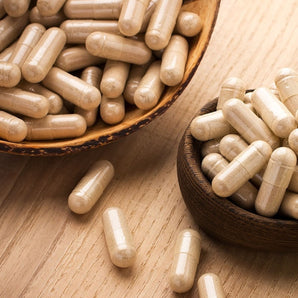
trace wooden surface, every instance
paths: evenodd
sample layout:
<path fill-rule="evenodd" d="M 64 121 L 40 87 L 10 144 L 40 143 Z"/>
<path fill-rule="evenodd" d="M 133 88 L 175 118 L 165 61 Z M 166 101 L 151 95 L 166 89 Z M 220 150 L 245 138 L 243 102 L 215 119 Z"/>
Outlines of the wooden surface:
<path fill-rule="evenodd" d="M 197 228 L 183 202 L 176 177 L 176 156 L 178 143 L 187 125 L 200 107 L 218 94 L 220 84 L 229 75 L 238 75 L 248 82 L 248 89 L 261 85 L 270 85 L 279 67 L 288 66 L 298 69 L 297 51 L 298 47 L 298 0 L 262 0 L 222 0 L 217 23 L 207 51 L 190 85 L 172 107 L 162 116 L 148 126 L 117 142 L 95 150 L 64 157 L 33 158 L 0 154 L 0 180 L 1 184 L 0 205 L 0 297 L 197 297 L 196 284 L 191 292 L 184 295 L 175 295 L 169 287 L 168 278 L 175 239 L 181 229 L 190 227 Z M 219 274 L 228 297 L 298 297 L 298 254 L 279 254 L 245 250 L 218 242 L 202 232 L 202 252 L 196 278 L 208 271 Z M 110 262 L 104 242 L 101 218 L 104 209 L 110 206 L 120 206 L 125 213 L 134 235 L 138 253 L 137 261 L 132 269 L 117 269 Z M 92 212 L 83 216 L 77 216 L 68 211 L 67 196 L 89 166 L 99 158 L 109 159 L 115 166 L 117 175 Z"/>

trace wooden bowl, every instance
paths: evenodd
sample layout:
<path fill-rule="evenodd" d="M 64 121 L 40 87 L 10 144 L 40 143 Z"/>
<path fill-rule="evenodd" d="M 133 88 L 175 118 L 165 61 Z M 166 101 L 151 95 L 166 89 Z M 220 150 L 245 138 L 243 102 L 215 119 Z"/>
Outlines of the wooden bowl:
<path fill-rule="evenodd" d="M 202 172 L 200 151 L 202 143 L 193 138 L 188 127 L 185 132 L 179 145 L 177 160 L 177 169 L 178 179 L 182 195 L 188 209 L 199 226 L 207 233 L 223 241 L 255 249 L 275 251 L 289 251 L 298 252 L 298 221 L 293 219 L 273 218 L 267 218 L 241 208 L 234 204 L 228 199 L 219 197 L 213 192 L 209 181 Z M 214 111 L 216 107 L 217 99 L 216 99 L 206 105 L 200 110 L 199 114 L 205 114 Z"/>
<path fill-rule="evenodd" d="M 212 32 L 214 27 L 218 12 L 220 0 L 196 0 L 192 1 L 185 1 L 184 7 L 189 11 L 197 12 L 203 20 L 203 28 L 199 36 L 189 39 L 190 50 L 185 73 L 182 83 L 174 87 L 166 88 L 157 106 L 148 111 L 142 111 L 133 107 L 127 107 L 127 112 L 125 118 L 122 123 L 114 126 L 107 125 L 100 121 L 94 126 L 88 129 L 86 133 L 80 137 L 72 139 L 44 141 L 25 141 L 20 143 L 16 143 L 0 140 L 0 151 L 16 154 L 27 155 L 42 155 L 46 156 L 53 155 L 63 155 L 69 153 L 76 152 L 104 145 L 130 134 L 149 123 L 158 116 L 164 113 L 178 97 L 183 91 L 190 81 L 196 70 L 201 60 L 206 49 Z"/>

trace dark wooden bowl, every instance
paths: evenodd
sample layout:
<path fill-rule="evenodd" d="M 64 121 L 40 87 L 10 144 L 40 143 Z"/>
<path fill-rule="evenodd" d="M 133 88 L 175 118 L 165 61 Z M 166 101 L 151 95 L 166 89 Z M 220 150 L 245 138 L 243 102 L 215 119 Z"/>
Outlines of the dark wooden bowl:
<path fill-rule="evenodd" d="M 107 125 L 100 121 L 86 132 L 83 136 L 74 139 L 50 141 L 26 141 L 19 143 L 14 143 L 0 140 L 0 151 L 9 153 L 25 155 L 45 156 L 54 155 L 62 155 L 98 147 L 107 144 L 132 133 L 149 123 L 158 116 L 164 113 L 180 95 L 188 84 L 193 76 L 201 60 L 209 42 L 210 37 L 214 27 L 218 12 L 220 0 L 195 0 L 191 1 L 185 1 L 184 8 L 189 11 L 197 12 L 203 20 L 203 28 L 199 36 L 189 39 L 190 50 L 185 73 L 183 80 L 177 87 L 166 88 L 157 106 L 148 111 L 142 111 L 133 107 L 128 107 L 125 118 L 122 123 L 114 126 Z"/>
<path fill-rule="evenodd" d="M 201 158 L 200 153 L 201 143 L 192 137 L 189 125 L 183 136 L 179 145 L 177 160 L 177 169 L 178 179 L 182 195 L 188 209 L 199 226 L 207 233 L 223 241 L 255 249 L 275 251 L 287 251 L 298 252 L 298 221 L 293 219 L 273 218 L 267 218 L 245 210 L 237 206 L 228 199 L 219 197 L 212 191 L 211 184 L 201 171 Z M 215 110 L 217 99 L 216 99 L 206 105 L 201 109 L 199 114 L 204 114 Z"/>

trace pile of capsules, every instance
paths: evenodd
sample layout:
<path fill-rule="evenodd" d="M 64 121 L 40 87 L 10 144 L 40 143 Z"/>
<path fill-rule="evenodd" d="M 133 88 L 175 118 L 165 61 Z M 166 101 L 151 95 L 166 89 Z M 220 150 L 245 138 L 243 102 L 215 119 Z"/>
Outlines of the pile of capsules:
<path fill-rule="evenodd" d="M 201 149 L 202 161 L 201 167 L 203 172 L 212 182 L 212 189 L 219 197 L 230 197 L 232 201 L 241 207 L 248 210 L 254 210 L 262 216 L 271 217 L 279 214 L 285 216 L 298 219 L 298 168 L 297 164 L 298 144 L 298 73 L 289 67 L 279 70 L 275 78 L 275 83 L 269 88 L 261 87 L 247 93 L 245 83 L 239 78 L 228 78 L 222 85 L 218 99 L 216 111 L 194 118 L 190 126 L 192 136 L 196 139 L 203 142 Z"/>
<path fill-rule="evenodd" d="M 170 272 L 170 286 L 172 290 L 178 293 L 183 293 L 189 291 L 193 286 L 197 269 L 199 263 L 201 248 L 201 238 L 198 232 L 192 229 L 185 229 L 180 232 L 176 240 L 172 264 Z M 123 211 L 117 207 L 109 207 L 102 214 L 103 227 L 106 243 L 110 258 L 113 264 L 118 267 L 123 268 L 131 267 L 135 262 L 137 251 Z M 102 194 L 111 181 L 114 175 L 114 166 L 107 160 L 99 160 L 92 165 L 84 176 L 75 187 L 68 198 L 68 207 L 75 213 L 80 214 L 84 214 L 88 213 L 99 199 Z M 217 293 L 216 297 L 221 298 L 225 297 L 224 291 L 219 277 L 213 273 L 206 273 L 198 279 L 198 290 L 201 297 L 215 297 L 209 294 Z"/>
<path fill-rule="evenodd" d="M 77 137 L 83 135 L 88 127 L 94 125 L 99 115 L 102 121 L 110 125 L 118 124 L 125 118 L 125 101 L 143 110 L 149 110 L 157 104 L 163 92 L 165 86 L 175 86 L 182 81 L 188 54 L 188 42 L 186 38 L 197 35 L 201 30 L 202 26 L 201 18 L 197 14 L 183 9 L 183 0 L 105 0 L 101 1 L 91 0 L 42 0 L 32 1 L 0 0 L 0 109 L 5 111 L 0 111 L 0 138 L 13 142 L 20 142 L 24 140 L 47 140 Z"/>

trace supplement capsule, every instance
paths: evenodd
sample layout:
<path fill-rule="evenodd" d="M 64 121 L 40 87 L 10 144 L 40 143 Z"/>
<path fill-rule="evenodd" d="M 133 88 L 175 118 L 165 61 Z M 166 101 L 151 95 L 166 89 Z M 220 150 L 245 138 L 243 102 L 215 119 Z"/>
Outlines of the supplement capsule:
<path fill-rule="evenodd" d="M 111 260 L 114 265 L 121 268 L 125 268 L 130 267 L 134 264 L 136 257 L 136 249 L 134 245 L 132 235 L 127 224 L 125 217 L 121 209 L 114 207 L 110 207 L 105 210 L 102 217 L 104 233 L 105 237 L 106 243 Z"/>
<path fill-rule="evenodd" d="M 74 212 L 78 214 L 84 214 L 90 211 L 102 194 L 105 189 L 108 185 L 112 179 L 114 175 L 114 167 L 109 161 L 105 160 L 99 160 L 92 165 L 84 176 L 79 182 L 68 197 L 68 204 L 70 209 Z"/>
<path fill-rule="evenodd" d="M 41 119 L 32 119 L 28 118 L 24 120 L 28 128 L 28 132 L 26 138 L 28 140 L 49 140 L 69 138 L 73 138 L 78 137 L 84 134 L 86 130 L 86 123 L 83 117 L 79 115 L 75 114 L 69 114 L 65 115 L 48 115 Z"/>
<path fill-rule="evenodd" d="M 199 278 L 198 283 L 198 287 L 199 297 L 202 298 L 225 298 L 226 296 L 220 279 L 216 274 L 210 273 L 206 273 Z"/>
<path fill-rule="evenodd" d="M 49 102 L 44 96 L 25 91 L 18 88 L 0 88 L 0 108 L 8 111 L 13 113 L 17 113 L 23 115 L 34 118 L 41 118 L 47 115 L 49 108 Z"/>
<path fill-rule="evenodd" d="M 27 132 L 27 127 L 24 121 L 10 114 L 3 111 L 0 111 L 0 138 L 4 139 L 11 142 L 20 142 L 24 140 L 26 136 Z"/>
<path fill-rule="evenodd" d="M 223 105 L 222 110 L 223 114 L 225 118 L 238 132 L 249 144 L 256 140 L 262 140 L 270 144 L 272 147 L 274 149 L 278 147 L 280 143 L 280 139 L 272 133 L 272 132 L 263 121 L 250 110 L 241 100 L 237 99 L 230 99 Z"/>
<path fill-rule="evenodd" d="M 8 88 L 16 86 L 19 82 L 21 78 L 21 72 L 19 67 L 15 64 L 8 62 L 0 62 L 0 87 L 4 87 Z"/>
<path fill-rule="evenodd" d="M 297 162 L 296 154 L 289 148 L 285 147 L 280 147 L 273 151 L 263 177 L 263 180 L 258 193 L 255 204 L 256 212 L 264 216 L 269 217 L 274 216 L 278 211 L 285 193 L 286 189 L 289 184 L 294 170 Z"/>
<path fill-rule="evenodd" d="M 288 190 L 295 193 L 298 193 L 298 167 L 297 164 L 292 175 L 292 177 L 290 183 L 288 187 Z"/>
<path fill-rule="evenodd" d="M 246 88 L 246 85 L 242 79 L 235 77 L 231 77 L 224 81 L 224 82 L 221 87 L 219 97 L 218 96 L 217 110 L 222 108 L 225 102 L 232 98 L 236 98 L 242 101 L 244 101 L 245 92 Z"/>
<path fill-rule="evenodd" d="M 151 0 L 148 5 L 144 16 L 142 25 L 140 31 L 140 33 L 144 33 L 146 30 L 152 15 L 156 7 L 159 0 Z"/>
<path fill-rule="evenodd" d="M 298 154 L 298 129 L 294 129 L 290 134 L 288 140 L 289 145 L 292 150 L 297 154 Z"/>
<path fill-rule="evenodd" d="M 52 16 L 58 13 L 66 1 L 67 0 L 37 0 L 37 1 L 36 5 L 42 17 L 43 16 Z"/>
<path fill-rule="evenodd" d="M 147 63 L 150 59 L 152 54 L 150 49 L 146 46 L 144 42 L 131 39 L 127 38 L 117 35 L 104 32 L 93 32 L 87 37 L 86 42 L 86 48 L 92 55 L 102 57 L 108 59 L 130 63 L 137 64 L 143 64 Z"/>
<path fill-rule="evenodd" d="M 145 41 L 149 48 L 153 50 L 160 50 L 164 48 L 168 45 L 172 33 L 174 29 L 179 12 L 182 5 L 182 0 L 159 0 L 149 22 L 145 36 Z"/>
<path fill-rule="evenodd" d="M 163 54 L 162 59 L 160 74 L 161 81 L 166 85 L 170 86 L 174 86 L 178 84 L 182 81 L 184 75 L 185 69 L 188 53 L 188 43 L 186 39 L 181 36 L 177 35 L 173 35 L 170 40 L 168 45 L 165 50 Z"/>
<path fill-rule="evenodd" d="M 202 21 L 199 15 L 195 13 L 188 11 L 180 11 L 178 16 L 177 18 L 176 25 L 174 31 L 184 36 L 188 37 L 192 37 L 198 34 L 199 34 L 202 29 L 203 25 Z"/>
<path fill-rule="evenodd" d="M 191 122 L 190 129 L 192 136 L 198 140 L 203 141 L 207 141 L 213 139 L 222 137 L 228 134 L 235 133 L 234 129 L 225 119 L 221 110 L 213 112 L 195 117 Z"/>
<path fill-rule="evenodd" d="M 8 47 L 0 53 L 0 61 L 3 62 L 8 62 L 8 61 L 10 58 L 16 46 L 16 42 L 15 42 L 10 46 Z"/>
<path fill-rule="evenodd" d="M 24 63 L 22 69 L 22 73 L 24 78 L 28 81 L 32 83 L 37 83 L 43 80 L 55 62 L 56 59 L 60 53 L 64 46 L 66 42 L 66 37 L 64 31 L 56 27 L 52 27 L 46 31 L 31 52 Z"/>
<path fill-rule="evenodd" d="M 261 170 L 268 161 L 272 152 L 272 150 L 269 144 L 263 141 L 255 141 L 230 162 L 228 166 L 218 174 L 215 177 L 212 182 L 212 189 L 218 196 L 225 197 L 231 196 L 234 193 L 245 183 Z"/>
<path fill-rule="evenodd" d="M 105 96 L 102 97 L 102 100 L 100 106 L 100 115 L 102 120 L 106 123 L 112 125 L 116 124 L 120 122 L 124 119 L 125 115 L 125 103 L 122 95 L 118 96 L 120 97 L 114 98 L 108 98 Z"/>
<path fill-rule="evenodd" d="M 164 89 L 164 85 L 160 79 L 160 68 L 161 64 L 160 61 L 154 61 L 150 66 L 144 76 L 141 80 L 134 95 L 134 103 L 139 109 L 146 110 L 150 109 L 157 105 L 158 102 Z"/>
<path fill-rule="evenodd" d="M 175 244 L 174 255 L 170 273 L 170 286 L 172 290 L 178 293 L 182 293 L 186 292 L 191 289 L 193 285 L 196 272 L 199 261 L 201 249 L 201 240 L 200 236 L 198 232 L 192 229 L 185 229 L 179 233 Z"/>
<path fill-rule="evenodd" d="M 101 94 L 99 90 L 95 87 L 88 84 L 79 78 L 72 75 L 56 67 L 53 67 L 42 82 L 44 86 L 57 93 L 65 99 L 70 102 L 84 109 L 89 110 L 96 108 L 100 104 L 101 98 Z"/>
<path fill-rule="evenodd" d="M 295 71 L 289 68 L 284 68 L 280 70 L 275 78 L 275 83 L 278 89 L 280 96 L 281 100 L 291 113 L 295 116 L 296 112 L 298 109 L 298 73 Z"/>
<path fill-rule="evenodd" d="M 285 194 L 280 207 L 280 212 L 285 215 L 293 218 L 297 220 L 298 220 L 298 194 L 287 191 Z"/>
<path fill-rule="evenodd" d="M 15 18 L 23 16 L 28 10 L 30 4 L 30 0 L 3 0 L 3 6 L 5 10 L 8 15 Z"/>
<path fill-rule="evenodd" d="M 201 148 L 201 154 L 202 158 L 211 153 L 220 153 L 219 148 L 219 146 L 221 138 L 216 138 L 202 143 Z"/>
<path fill-rule="evenodd" d="M 50 16 L 42 16 L 39 11 L 37 7 L 36 6 L 31 9 L 29 17 L 31 23 L 37 23 L 41 24 L 47 28 L 52 27 L 58 27 L 66 18 L 62 10 L 60 10 L 57 14 Z"/>

